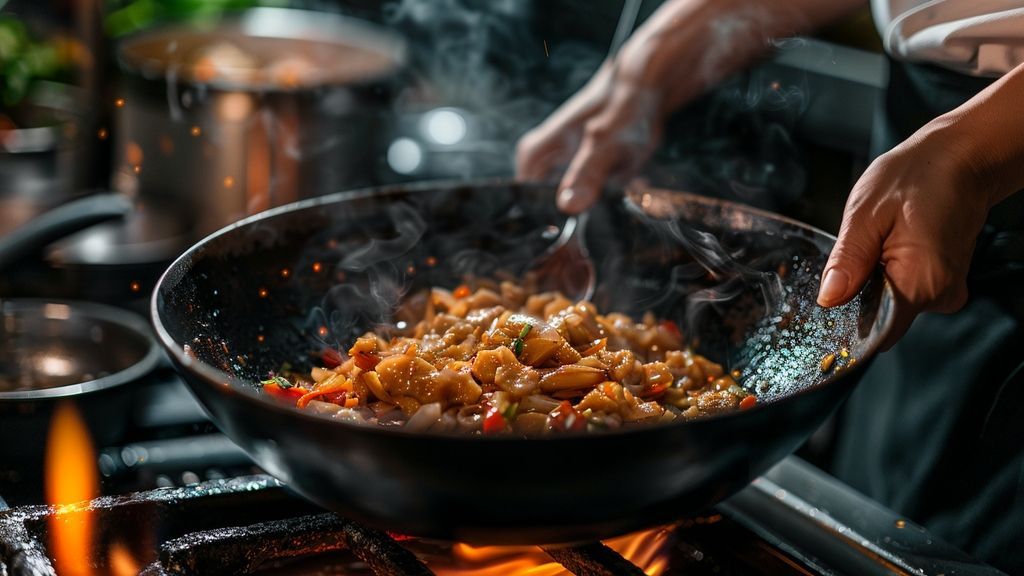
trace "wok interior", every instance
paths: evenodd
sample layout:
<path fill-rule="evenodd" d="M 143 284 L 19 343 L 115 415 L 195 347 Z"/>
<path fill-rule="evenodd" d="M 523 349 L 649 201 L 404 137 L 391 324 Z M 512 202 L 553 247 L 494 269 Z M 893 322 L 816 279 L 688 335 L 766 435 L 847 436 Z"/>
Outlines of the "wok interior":
<path fill-rule="evenodd" d="M 432 286 L 452 288 L 470 277 L 491 278 L 519 274 L 550 245 L 565 220 L 554 207 L 552 188 L 546 186 L 509 184 L 437 185 L 333 196 L 248 223 L 210 239 L 174 266 L 158 292 L 159 319 L 177 343 L 188 346 L 195 358 L 251 384 L 287 363 L 300 370 L 310 366 L 324 346 L 347 348 L 354 338 L 368 330 L 391 327 L 402 301 Z M 819 369 L 823 357 L 836 354 L 837 367 L 870 354 L 882 334 L 891 299 L 878 274 L 852 303 L 827 311 L 814 304 L 818 278 L 833 240 L 816 230 L 743 207 L 674 192 L 652 191 L 607 194 L 593 210 L 585 239 L 597 269 L 598 287 L 594 300 L 601 310 L 626 312 L 638 318 L 648 311 L 678 323 L 699 352 L 731 369 L 742 369 L 741 383 L 768 401 L 835 377 L 838 371 Z"/>

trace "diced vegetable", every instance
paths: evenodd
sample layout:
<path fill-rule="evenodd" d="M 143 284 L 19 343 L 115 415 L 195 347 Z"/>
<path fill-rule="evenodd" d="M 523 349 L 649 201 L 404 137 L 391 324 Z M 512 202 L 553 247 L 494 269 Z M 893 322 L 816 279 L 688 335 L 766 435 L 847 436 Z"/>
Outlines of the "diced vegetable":
<path fill-rule="evenodd" d="M 558 408 L 550 413 L 549 418 L 553 430 L 560 431 L 580 431 L 586 429 L 586 418 L 581 415 L 572 405 L 568 400 L 561 402 Z"/>
<path fill-rule="evenodd" d="M 494 434 L 503 431 L 506 426 L 506 419 L 495 407 L 491 407 L 487 412 L 483 420 L 482 431 L 485 434 Z"/>
<path fill-rule="evenodd" d="M 329 368 L 335 368 L 342 364 L 342 355 L 337 349 L 331 348 L 324 348 L 321 353 L 321 361 L 324 367 Z"/>
<path fill-rule="evenodd" d="M 284 389 L 277 381 L 267 381 L 263 386 L 263 391 L 278 399 L 283 400 L 290 404 L 294 404 L 297 400 L 309 392 L 307 389 L 299 386 L 290 386 Z"/>
<path fill-rule="evenodd" d="M 526 323 L 519 333 L 518 337 L 515 338 L 512 343 L 512 349 L 517 359 L 522 353 L 524 345 L 524 341 L 526 337 L 530 332 L 532 328 L 532 324 Z"/>
<path fill-rule="evenodd" d="M 289 389 L 293 387 L 293 384 L 285 378 L 281 376 L 275 376 L 267 380 L 260 381 L 261 386 L 264 386 L 276 384 L 280 389 Z"/>
<path fill-rule="evenodd" d="M 740 401 L 738 406 L 740 410 L 745 410 L 751 408 L 757 404 L 757 400 L 756 396 L 751 395 L 745 397 Z"/>
<path fill-rule="evenodd" d="M 357 351 L 353 357 L 356 365 L 364 371 L 370 371 L 374 370 L 381 359 L 379 355 L 373 352 Z"/>
<path fill-rule="evenodd" d="M 660 325 L 664 329 L 672 335 L 677 338 L 682 339 L 682 334 L 680 329 L 677 323 L 671 320 L 663 320 Z"/>

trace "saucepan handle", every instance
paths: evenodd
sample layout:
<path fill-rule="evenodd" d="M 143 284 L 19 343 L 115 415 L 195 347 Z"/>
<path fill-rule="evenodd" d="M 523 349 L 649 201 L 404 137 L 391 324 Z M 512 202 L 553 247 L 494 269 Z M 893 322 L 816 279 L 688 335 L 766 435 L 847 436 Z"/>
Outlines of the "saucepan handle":
<path fill-rule="evenodd" d="M 0 239 L 0 270 L 4 270 L 27 257 L 40 252 L 50 244 L 74 233 L 100 223 L 125 217 L 132 209 L 131 202 L 121 194 L 105 193 L 92 195 L 64 204 L 48 211 Z"/>

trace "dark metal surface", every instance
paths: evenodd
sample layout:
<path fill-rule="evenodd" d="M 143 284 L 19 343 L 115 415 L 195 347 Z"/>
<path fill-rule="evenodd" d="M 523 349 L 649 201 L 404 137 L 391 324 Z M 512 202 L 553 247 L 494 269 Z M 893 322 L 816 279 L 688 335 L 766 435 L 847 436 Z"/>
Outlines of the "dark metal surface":
<path fill-rule="evenodd" d="M 274 210 L 226 229 L 192 248 L 167 271 L 153 298 L 153 317 L 161 340 L 213 420 L 260 465 L 310 499 L 355 520 L 402 533 L 476 542 L 563 542 L 596 540 L 696 513 L 729 496 L 797 447 L 846 397 L 889 326 L 892 296 L 878 275 L 859 297 L 842 307 L 825 311 L 814 304 L 818 276 L 834 239 L 805 225 L 746 207 L 679 193 L 607 194 L 592 213 L 587 239 L 600 281 L 594 300 L 600 308 L 639 315 L 648 310 L 677 321 L 700 339 L 698 350 L 731 368 L 743 368 L 743 382 L 766 401 L 743 413 L 600 434 L 532 439 L 424 434 L 349 424 L 282 406 L 261 395 L 251 383 L 288 362 L 302 370 L 324 345 L 343 346 L 361 332 L 389 322 L 399 297 L 429 286 L 453 286 L 468 273 L 483 276 L 522 269 L 551 242 L 550 231 L 562 226 L 550 187 L 501 183 L 446 183 L 341 194 Z M 841 358 L 829 372 L 818 369 L 822 357 L 846 349 L 857 364 Z M 473 497 L 486 485 L 488 498 Z"/>
<path fill-rule="evenodd" d="M 129 423 L 132 384 L 141 381 L 151 373 L 164 355 L 151 337 L 151 329 L 142 318 L 131 312 L 93 303 L 24 299 L 0 300 L 0 438 L 0 492 L 13 503 L 29 502 L 42 494 L 42 474 L 48 428 L 53 410 L 59 401 L 73 401 L 82 413 L 93 440 L 100 445 L 117 442 Z"/>
<path fill-rule="evenodd" d="M 1003 573 L 982 563 L 932 535 L 924 528 L 856 492 L 798 458 L 787 458 L 742 491 L 718 506 L 722 512 L 822 574 L 887 575 L 891 574 L 985 576 L 996 576 Z"/>
<path fill-rule="evenodd" d="M 645 572 L 624 558 L 616 552 L 599 542 L 595 542 L 576 546 L 564 547 L 545 547 L 544 551 L 555 560 L 564 566 L 572 573 L 576 575 L 597 576 L 642 576 Z"/>
<path fill-rule="evenodd" d="M 160 562 L 149 569 L 146 574 L 173 574 L 185 576 L 212 574 L 247 574 L 255 571 L 265 562 L 289 557 L 313 555 L 333 550 L 350 549 L 379 576 L 425 576 L 433 573 L 411 553 L 386 534 L 365 528 L 328 512 L 316 516 L 301 517 L 243 527 L 232 527 L 187 535 L 166 543 L 161 547 Z"/>
<path fill-rule="evenodd" d="M 378 574 L 428 574 L 426 566 L 446 566 L 443 543 L 412 540 L 375 531 L 317 509 L 301 501 L 270 477 L 258 475 L 96 499 L 85 506 L 97 520 L 99 550 L 94 566 L 100 573 L 107 568 L 103 547 L 117 541 L 130 548 L 146 575 L 183 574 L 260 573 L 265 568 L 300 560 L 295 566 L 325 566 L 325 573 L 342 573 L 346 562 L 363 561 Z M 665 530 L 668 535 L 659 554 L 664 554 L 666 574 L 823 574 L 887 574 L 996 576 L 1000 573 L 931 536 L 926 530 L 871 501 L 795 457 L 789 457 L 709 513 L 681 521 Z M 49 506 L 26 506 L 0 512 L 0 573 L 12 576 L 53 574 L 45 527 L 58 510 Z M 591 542 L 567 548 L 544 547 L 548 554 L 577 574 L 625 574 L 639 570 L 601 544 Z M 353 554 L 346 558 L 333 557 L 331 551 L 345 549 Z"/>
<path fill-rule="evenodd" d="M 72 396 L 114 387 L 137 379 L 152 370 L 160 360 L 161 353 L 153 341 L 145 321 L 133 313 L 103 305 L 82 302 L 13 299 L 0 302 L 0 402 L 33 400 Z"/>

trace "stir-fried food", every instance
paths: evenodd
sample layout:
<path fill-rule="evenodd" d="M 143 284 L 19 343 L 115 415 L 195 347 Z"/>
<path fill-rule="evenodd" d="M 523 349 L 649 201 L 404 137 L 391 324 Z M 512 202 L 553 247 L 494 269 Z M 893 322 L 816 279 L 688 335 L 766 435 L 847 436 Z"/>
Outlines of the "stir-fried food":
<path fill-rule="evenodd" d="M 621 313 L 600 314 L 591 302 L 572 302 L 557 292 L 530 294 L 516 283 L 504 282 L 492 289 L 461 286 L 453 291 L 433 289 L 422 303 L 421 319 L 390 338 L 369 332 L 356 340 L 346 354 L 328 349 L 308 376 L 289 373 L 262 382 L 264 391 L 301 408 L 326 413 L 345 420 L 422 430 L 495 434 L 540 435 L 549 433 L 611 429 L 632 424 L 693 418 L 752 407 L 757 400 L 718 365 L 684 347 L 682 334 L 674 322 L 657 320 L 649 313 L 640 323 Z"/>

